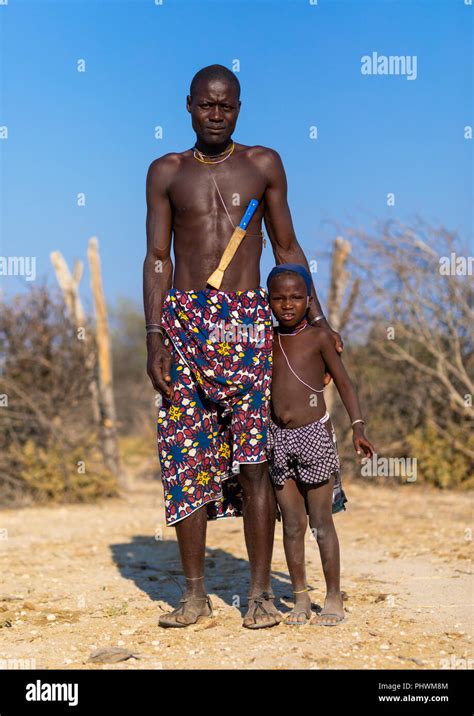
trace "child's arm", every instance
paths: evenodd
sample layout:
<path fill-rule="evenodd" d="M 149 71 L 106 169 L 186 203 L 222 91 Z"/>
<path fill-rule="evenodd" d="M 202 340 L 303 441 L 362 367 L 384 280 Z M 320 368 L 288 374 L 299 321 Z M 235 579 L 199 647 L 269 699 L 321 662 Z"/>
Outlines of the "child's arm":
<path fill-rule="evenodd" d="M 354 387 L 345 368 L 341 358 L 337 351 L 335 350 L 334 343 L 328 335 L 321 333 L 318 337 L 320 344 L 322 357 L 328 369 L 331 374 L 352 423 L 356 421 L 362 420 L 362 416 L 357 395 Z M 375 453 L 375 448 L 367 439 L 364 432 L 364 422 L 356 422 L 352 425 L 353 433 L 353 443 L 356 451 L 359 455 L 363 451 L 368 458 Z"/>

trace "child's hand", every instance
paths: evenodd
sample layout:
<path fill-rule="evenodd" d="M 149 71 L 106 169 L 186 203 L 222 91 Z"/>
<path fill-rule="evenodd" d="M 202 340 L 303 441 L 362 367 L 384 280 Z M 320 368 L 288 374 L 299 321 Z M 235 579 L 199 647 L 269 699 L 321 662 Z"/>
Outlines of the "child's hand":
<path fill-rule="evenodd" d="M 358 427 L 354 426 L 353 431 L 353 440 L 354 448 L 359 456 L 363 451 L 365 457 L 371 457 L 376 452 L 375 448 L 366 437 L 364 431 L 363 427 Z"/>

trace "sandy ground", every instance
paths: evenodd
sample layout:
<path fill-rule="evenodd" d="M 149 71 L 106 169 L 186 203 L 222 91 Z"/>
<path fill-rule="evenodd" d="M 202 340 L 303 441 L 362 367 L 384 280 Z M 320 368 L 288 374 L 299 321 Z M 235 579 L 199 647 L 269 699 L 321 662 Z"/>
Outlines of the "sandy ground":
<path fill-rule="evenodd" d="M 131 669 L 224 668 L 324 669 L 329 668 L 386 669 L 473 668 L 471 561 L 471 496 L 465 493 L 444 493 L 410 483 L 397 487 L 379 487 L 346 480 L 347 512 L 335 516 L 342 552 L 342 588 L 346 594 L 346 621 L 335 628 L 281 626 L 254 632 L 240 627 L 248 586 L 248 568 L 241 517 L 209 524 L 207 559 L 208 587 L 216 611 L 213 620 L 183 629 L 163 629 L 157 626 L 158 615 L 176 605 L 181 591 L 170 575 L 183 585 L 174 528 L 164 526 L 161 482 L 151 479 L 135 478 L 126 497 L 92 505 L 36 507 L 0 512 L 0 553 L 3 582 L 0 595 L 0 667 L 13 669 L 15 664 L 29 668 Z M 273 585 L 282 613 L 289 611 L 291 590 L 285 563 L 280 522 L 277 524 L 273 564 Z M 308 530 L 307 561 L 314 605 L 324 603 L 324 586 L 316 542 Z M 107 664 L 87 662 L 93 650 L 120 647 L 135 655 L 125 661 Z"/>

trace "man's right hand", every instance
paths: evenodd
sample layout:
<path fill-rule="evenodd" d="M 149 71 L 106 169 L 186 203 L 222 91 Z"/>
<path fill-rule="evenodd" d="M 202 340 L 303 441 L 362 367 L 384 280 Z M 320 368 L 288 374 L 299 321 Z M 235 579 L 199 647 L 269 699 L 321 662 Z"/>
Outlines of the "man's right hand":
<path fill-rule="evenodd" d="M 162 335 L 159 332 L 147 334 L 147 349 L 148 353 L 147 364 L 147 373 L 155 389 L 164 397 L 170 400 L 172 395 L 170 370 L 172 359 L 170 350 L 164 344 Z"/>

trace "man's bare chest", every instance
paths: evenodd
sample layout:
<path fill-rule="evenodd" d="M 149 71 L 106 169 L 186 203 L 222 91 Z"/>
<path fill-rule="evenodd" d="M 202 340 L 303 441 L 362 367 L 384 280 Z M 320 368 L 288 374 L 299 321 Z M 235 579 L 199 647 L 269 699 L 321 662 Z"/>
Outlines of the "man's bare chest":
<path fill-rule="evenodd" d="M 251 199 L 256 199 L 260 202 L 259 213 L 263 211 L 263 201 L 266 185 L 265 178 L 252 161 L 241 162 L 225 167 L 201 164 L 193 165 L 188 162 L 178 171 L 174 177 L 169 190 L 170 201 L 173 209 L 174 218 L 180 221 L 211 213 L 225 211 L 224 205 L 236 221 L 243 214 Z"/>

